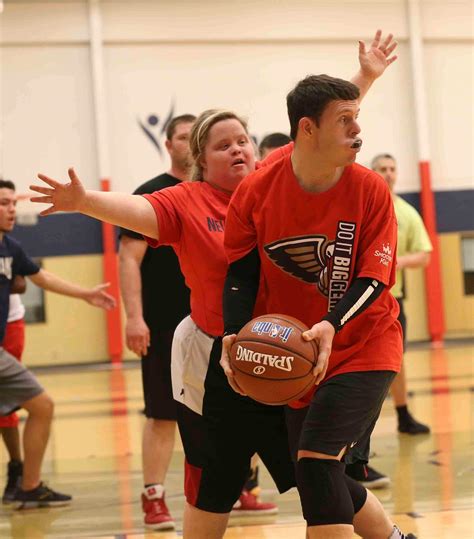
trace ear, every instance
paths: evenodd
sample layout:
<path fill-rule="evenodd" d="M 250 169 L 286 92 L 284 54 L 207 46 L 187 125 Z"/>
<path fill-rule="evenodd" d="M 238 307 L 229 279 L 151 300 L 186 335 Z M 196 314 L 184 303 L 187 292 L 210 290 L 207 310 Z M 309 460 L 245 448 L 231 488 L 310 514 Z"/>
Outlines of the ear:
<path fill-rule="evenodd" d="M 168 151 L 169 153 L 172 145 L 172 144 L 170 140 L 166 139 L 165 142 L 165 146 Z"/>
<path fill-rule="evenodd" d="M 314 122 L 311 118 L 307 117 L 304 117 L 299 120 L 298 125 L 298 132 L 302 134 L 303 136 L 308 137 L 312 137 L 315 131 L 316 127 L 316 126 Z"/>

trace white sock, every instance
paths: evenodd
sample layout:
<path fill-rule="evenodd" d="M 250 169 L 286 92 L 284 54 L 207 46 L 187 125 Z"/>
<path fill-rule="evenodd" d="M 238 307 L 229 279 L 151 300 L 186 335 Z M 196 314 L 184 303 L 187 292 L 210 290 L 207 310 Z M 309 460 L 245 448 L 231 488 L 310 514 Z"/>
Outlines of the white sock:
<path fill-rule="evenodd" d="M 402 533 L 396 525 L 394 525 L 391 535 L 387 538 L 390 539 L 404 539 L 406 538 L 405 534 Z"/>
<path fill-rule="evenodd" d="M 144 488 L 144 491 L 143 491 L 145 495 L 149 500 L 158 499 L 162 498 L 164 494 L 165 490 L 163 485 L 159 484 L 154 484 Z"/>

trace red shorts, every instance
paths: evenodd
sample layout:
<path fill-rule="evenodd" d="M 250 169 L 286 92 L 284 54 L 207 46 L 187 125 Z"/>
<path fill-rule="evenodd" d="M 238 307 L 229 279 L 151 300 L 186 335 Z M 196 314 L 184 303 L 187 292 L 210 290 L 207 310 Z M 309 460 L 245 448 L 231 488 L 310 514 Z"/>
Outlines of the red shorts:
<path fill-rule="evenodd" d="M 21 358 L 24 350 L 25 340 L 25 324 L 24 319 L 21 319 L 7 324 L 4 339 L 2 345 L 5 350 L 21 362 Z M 18 426 L 19 420 L 16 413 L 13 413 L 7 416 L 0 416 L 0 428 L 6 427 L 9 428 Z"/>

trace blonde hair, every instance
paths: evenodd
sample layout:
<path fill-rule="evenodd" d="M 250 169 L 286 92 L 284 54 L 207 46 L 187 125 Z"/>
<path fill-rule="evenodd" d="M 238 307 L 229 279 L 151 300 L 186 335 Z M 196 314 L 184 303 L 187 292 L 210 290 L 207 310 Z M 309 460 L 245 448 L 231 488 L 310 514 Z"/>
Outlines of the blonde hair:
<path fill-rule="evenodd" d="M 190 147 L 194 163 L 192 173 L 192 181 L 203 181 L 203 170 L 200 162 L 203 156 L 208 139 L 210 130 L 212 126 L 221 121 L 231 119 L 237 120 L 244 128 L 247 133 L 247 122 L 237 114 L 231 110 L 219 109 L 209 109 L 200 114 L 193 125 L 190 135 Z"/>

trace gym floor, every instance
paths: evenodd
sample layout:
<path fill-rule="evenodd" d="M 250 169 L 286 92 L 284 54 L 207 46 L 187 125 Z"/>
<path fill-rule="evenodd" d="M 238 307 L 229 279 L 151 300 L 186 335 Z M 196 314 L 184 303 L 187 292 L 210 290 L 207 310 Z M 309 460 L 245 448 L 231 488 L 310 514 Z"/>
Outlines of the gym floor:
<path fill-rule="evenodd" d="M 44 466 L 44 477 L 55 489 L 74 495 L 73 505 L 65 508 L 19 511 L 0 506 L 0 537 L 20 539 L 67 538 L 100 538 L 129 539 L 148 538 L 171 539 L 181 535 L 183 503 L 183 451 L 178 437 L 167 481 L 167 501 L 178 526 L 178 532 L 144 532 L 139 498 L 141 490 L 141 435 L 143 420 L 140 370 L 137 362 L 132 362 L 115 371 L 103 366 L 35 370 L 41 382 L 56 401 L 56 413 Z M 410 392 L 409 407 L 417 419 L 430 425 L 433 434 L 414 437 L 397 434 L 393 403 L 387 398 L 372 440 L 373 458 L 370 465 L 392 478 L 392 487 L 374 491 L 399 526 L 416 534 L 419 539 L 472 538 L 473 506 L 473 444 L 472 440 L 473 368 L 474 345 L 460 342 L 438 349 L 417 346 L 406 353 L 406 363 Z M 266 539 L 304 539 L 305 531 L 296 489 L 279 496 L 266 470 L 261 470 L 262 498 L 278 502 L 279 514 L 274 517 L 262 517 L 257 521 L 233 520 L 225 538 Z M 4 447 L 0 451 L 0 481 L 3 488 L 7 458 Z"/>

